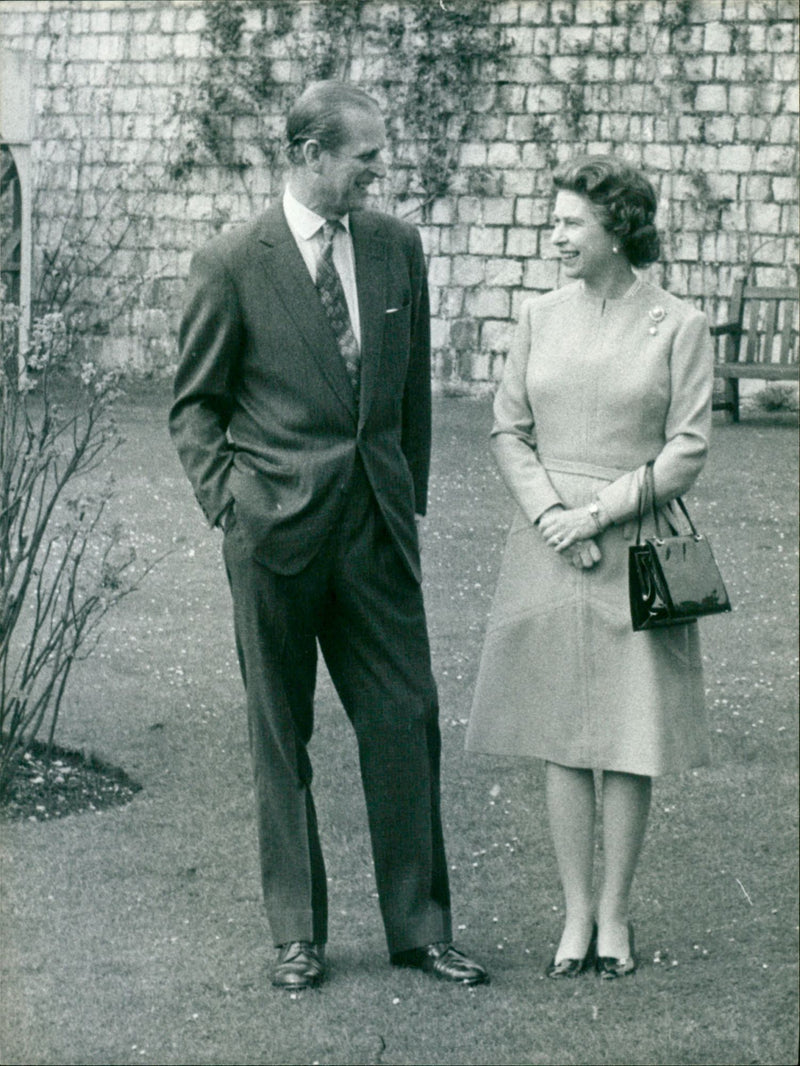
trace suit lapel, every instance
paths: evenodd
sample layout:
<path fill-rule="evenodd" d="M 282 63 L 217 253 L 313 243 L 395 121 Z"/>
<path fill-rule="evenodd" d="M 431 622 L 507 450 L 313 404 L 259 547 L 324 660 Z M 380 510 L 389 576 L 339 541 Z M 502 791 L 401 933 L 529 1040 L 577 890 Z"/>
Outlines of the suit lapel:
<path fill-rule="evenodd" d="M 352 387 L 337 342 L 321 304 L 316 288 L 289 228 L 280 205 L 276 203 L 262 217 L 259 235 L 262 263 L 271 282 L 279 294 L 300 335 L 308 346 L 328 384 L 354 418 L 356 410 Z"/>
<path fill-rule="evenodd" d="M 367 416 L 379 375 L 386 302 L 386 245 L 375 223 L 364 220 L 358 212 L 350 215 L 350 222 L 354 248 L 361 334 L 361 357 L 360 419 L 362 423 Z"/>

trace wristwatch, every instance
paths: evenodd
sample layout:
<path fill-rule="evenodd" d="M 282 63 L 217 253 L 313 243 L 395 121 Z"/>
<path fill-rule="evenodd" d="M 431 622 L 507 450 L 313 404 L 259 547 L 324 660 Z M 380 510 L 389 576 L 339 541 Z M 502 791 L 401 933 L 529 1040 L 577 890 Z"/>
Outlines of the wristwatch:
<path fill-rule="evenodd" d="M 600 520 L 600 504 L 598 500 L 594 498 L 588 506 L 588 510 L 596 525 L 599 533 L 603 531 L 603 527 Z"/>

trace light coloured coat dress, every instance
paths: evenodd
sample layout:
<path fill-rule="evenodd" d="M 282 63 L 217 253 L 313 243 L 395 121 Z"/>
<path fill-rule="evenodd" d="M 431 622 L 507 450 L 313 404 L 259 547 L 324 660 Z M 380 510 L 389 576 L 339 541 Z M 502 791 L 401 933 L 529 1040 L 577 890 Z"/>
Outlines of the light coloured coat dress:
<path fill-rule="evenodd" d="M 526 302 L 495 402 L 492 448 L 505 482 L 518 505 L 508 537 L 482 655 L 467 740 L 470 751 L 536 757 L 571 766 L 656 775 L 706 764 L 709 756 L 701 658 L 697 623 L 644 632 L 632 632 L 627 589 L 627 548 L 635 537 L 638 494 L 646 462 L 653 458 L 657 498 L 661 505 L 689 490 L 706 459 L 711 419 L 713 356 L 707 320 L 702 312 L 639 278 L 622 299 L 602 299 L 587 292 L 580 281 Z M 592 569 L 578 570 L 546 544 L 534 523 L 551 505 L 583 506 L 596 497 L 611 525 L 595 538 L 603 557 Z"/>

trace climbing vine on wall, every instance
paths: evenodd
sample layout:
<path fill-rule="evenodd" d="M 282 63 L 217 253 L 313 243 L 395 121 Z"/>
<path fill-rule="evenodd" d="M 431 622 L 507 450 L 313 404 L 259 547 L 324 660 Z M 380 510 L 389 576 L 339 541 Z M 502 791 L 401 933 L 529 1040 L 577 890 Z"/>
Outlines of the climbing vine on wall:
<path fill-rule="evenodd" d="M 472 128 L 487 88 L 496 79 L 508 46 L 504 40 L 502 28 L 491 21 L 491 3 L 486 0 L 462 0 L 446 3 L 435 0 L 410 0 L 411 24 L 403 35 L 397 22 L 387 27 L 396 44 L 394 54 L 403 65 L 405 76 L 400 93 L 402 100 L 401 118 L 406 135 L 414 146 L 418 181 L 426 204 L 446 195 L 457 166 L 459 147 Z"/>
<path fill-rule="evenodd" d="M 201 163 L 212 163 L 232 171 L 243 171 L 253 164 L 252 150 L 256 149 L 267 162 L 274 161 L 280 143 L 273 113 L 278 87 L 274 79 L 267 44 L 271 37 L 284 38 L 290 33 L 293 24 L 291 7 L 280 3 L 270 26 L 270 5 L 244 0 L 211 0 L 204 6 L 205 24 L 201 35 L 207 51 L 204 72 L 197 85 L 175 99 L 175 109 L 183 120 L 184 130 L 179 152 L 169 167 L 171 177 L 178 181 Z M 242 119 L 252 120 L 247 143 L 238 135 Z M 254 12 L 261 23 L 256 31 L 246 33 L 249 12 Z"/>
<path fill-rule="evenodd" d="M 369 0 L 328 0 L 312 5 L 301 25 L 296 17 L 299 8 L 282 0 L 208 0 L 202 34 L 207 53 L 204 72 L 197 85 L 174 102 L 185 128 L 180 150 L 170 167 L 171 178 L 179 181 L 200 164 L 211 164 L 238 173 L 252 165 L 254 147 L 270 165 L 279 158 L 282 87 L 274 78 L 270 47 L 279 37 L 283 52 L 303 70 L 302 83 L 327 78 L 353 81 L 356 46 L 368 39 L 375 59 L 371 70 L 358 69 L 358 82 L 367 90 L 383 87 L 390 138 L 394 148 L 413 156 L 414 190 L 425 205 L 446 194 L 456 168 L 458 147 L 473 123 L 492 68 L 497 71 L 507 50 L 501 27 L 491 23 L 491 0 L 408 0 L 392 15 L 381 19 L 376 10 L 368 17 Z M 261 133 L 257 144 L 249 144 L 241 136 L 243 118 Z M 247 24 L 257 18 L 260 28 L 249 32 Z"/>

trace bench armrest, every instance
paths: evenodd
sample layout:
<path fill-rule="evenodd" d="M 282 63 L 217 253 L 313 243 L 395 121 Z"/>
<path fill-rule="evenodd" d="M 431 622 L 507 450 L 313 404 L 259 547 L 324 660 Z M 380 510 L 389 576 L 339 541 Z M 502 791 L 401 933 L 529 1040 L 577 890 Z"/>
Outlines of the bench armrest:
<path fill-rule="evenodd" d="M 712 326 L 710 328 L 711 336 L 734 335 L 742 334 L 742 328 L 737 322 L 730 322 L 724 324 Z"/>

